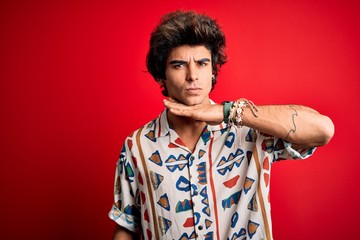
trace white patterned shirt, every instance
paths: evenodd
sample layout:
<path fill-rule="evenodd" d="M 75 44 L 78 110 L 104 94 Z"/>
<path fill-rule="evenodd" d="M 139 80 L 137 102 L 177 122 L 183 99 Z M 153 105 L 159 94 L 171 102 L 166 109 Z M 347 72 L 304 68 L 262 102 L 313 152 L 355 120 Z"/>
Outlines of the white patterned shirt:
<path fill-rule="evenodd" d="M 253 129 L 246 127 L 239 128 L 222 123 L 214 126 L 207 125 L 204 129 L 193 152 L 188 149 L 174 130 L 169 128 L 165 109 L 159 117 L 136 131 L 126 139 L 116 166 L 115 187 L 115 202 L 109 214 L 110 218 L 120 225 L 131 231 L 140 233 L 143 239 L 257 239 L 272 239 L 272 228 L 270 212 L 269 189 L 271 167 L 273 162 L 282 159 L 304 159 L 311 155 L 315 149 L 294 150 L 289 143 L 281 139 L 261 133 Z"/>

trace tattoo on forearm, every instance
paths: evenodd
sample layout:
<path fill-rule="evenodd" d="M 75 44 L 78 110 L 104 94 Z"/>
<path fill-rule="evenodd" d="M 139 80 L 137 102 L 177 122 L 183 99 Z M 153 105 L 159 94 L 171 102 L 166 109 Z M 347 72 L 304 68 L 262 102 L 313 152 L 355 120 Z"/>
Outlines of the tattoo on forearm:
<path fill-rule="evenodd" d="M 295 133 L 297 128 L 297 127 L 295 123 L 295 116 L 298 116 L 298 114 L 296 110 L 295 108 L 294 110 L 294 107 L 290 105 L 289 107 L 294 111 L 292 115 L 293 128 L 291 129 L 290 130 L 287 135 L 285 139 L 286 140 L 287 140 L 290 134 L 291 133 Z"/>

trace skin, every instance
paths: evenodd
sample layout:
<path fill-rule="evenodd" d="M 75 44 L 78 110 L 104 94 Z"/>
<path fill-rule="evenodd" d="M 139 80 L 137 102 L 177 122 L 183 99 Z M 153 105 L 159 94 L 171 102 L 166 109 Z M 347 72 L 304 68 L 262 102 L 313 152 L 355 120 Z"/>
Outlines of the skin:
<path fill-rule="evenodd" d="M 206 124 L 214 125 L 219 124 L 224 120 L 223 113 L 223 104 L 210 104 L 209 94 L 211 90 L 212 67 L 211 66 L 211 52 L 203 46 L 192 46 L 184 45 L 172 49 L 168 58 L 166 65 L 165 79 L 159 83 L 165 85 L 169 93 L 169 99 L 164 101 L 164 105 L 168 110 L 168 121 L 170 125 L 176 132 L 183 141 L 190 151 L 194 151 L 197 142 Z M 308 107 L 297 105 L 269 105 L 265 106 L 257 106 L 258 112 L 256 117 L 249 108 L 245 106 L 243 116 L 243 123 L 244 125 L 262 132 L 287 140 L 296 149 L 310 148 L 324 145 L 328 143 L 334 134 L 334 126 L 331 119 Z M 135 236 L 121 228 L 117 229 L 119 238 L 114 239 L 131 239 Z"/>
<path fill-rule="evenodd" d="M 308 107 L 297 105 L 271 105 L 267 106 L 258 106 L 258 113 L 259 117 L 255 117 L 249 108 L 244 108 L 243 121 L 244 125 L 265 133 L 284 139 L 292 143 L 292 146 L 296 149 L 301 149 L 315 147 L 324 145 L 328 143 L 334 134 L 334 126 L 330 118 L 327 117 Z M 220 124 L 223 120 L 223 106 L 218 104 L 204 107 L 205 106 L 187 106 L 170 99 L 171 100 L 164 100 L 164 104 L 171 112 L 173 114 L 180 116 L 184 116 L 211 124 Z"/>
<path fill-rule="evenodd" d="M 211 80 L 213 76 L 211 58 L 211 53 L 205 46 L 194 46 L 184 45 L 172 49 L 167 59 L 165 75 L 167 80 L 162 80 L 160 83 L 165 85 L 169 94 L 169 99 L 184 106 L 201 107 L 205 109 L 211 106 L 209 96 L 212 86 L 212 82 Z M 193 151 L 202 131 L 207 123 L 203 121 L 199 121 L 191 117 L 174 113 L 170 110 L 168 113 L 168 120 L 170 125 L 177 133 L 189 149 L 191 151 Z"/>
<path fill-rule="evenodd" d="M 209 96 L 212 86 L 211 81 L 212 75 L 211 54 L 209 50 L 203 46 L 191 46 L 185 45 L 183 46 L 177 47 L 171 50 L 166 63 L 166 70 L 165 72 L 166 80 L 161 80 L 160 83 L 166 86 L 170 97 L 180 103 L 190 106 L 210 105 Z"/>
<path fill-rule="evenodd" d="M 131 240 L 140 239 L 140 237 L 139 235 L 132 232 L 116 224 L 115 229 L 115 231 L 113 236 L 113 240 Z"/>
<path fill-rule="evenodd" d="M 209 94 L 211 90 L 211 79 L 212 75 L 211 62 L 211 52 L 203 46 L 191 46 L 185 45 L 173 49 L 170 54 L 167 62 L 166 73 L 166 80 L 161 82 L 167 87 L 170 96 L 169 100 L 164 100 L 165 107 L 169 109 L 168 114 L 168 119 L 170 124 L 182 139 L 192 152 L 203 129 L 206 124 L 220 124 L 223 120 L 223 105 L 217 104 L 210 104 L 209 99 Z M 246 107 L 243 114 L 243 124 L 257 130 L 286 140 L 292 143 L 296 149 L 321 146 L 327 144 L 334 134 L 334 126 L 331 120 L 327 117 L 308 107 L 297 105 L 269 105 L 267 106 L 258 106 L 257 117 L 252 113 L 250 108 Z M 188 89 L 200 87 L 200 90 L 195 92 L 189 92 Z M 203 59 L 210 59 L 205 65 Z"/>

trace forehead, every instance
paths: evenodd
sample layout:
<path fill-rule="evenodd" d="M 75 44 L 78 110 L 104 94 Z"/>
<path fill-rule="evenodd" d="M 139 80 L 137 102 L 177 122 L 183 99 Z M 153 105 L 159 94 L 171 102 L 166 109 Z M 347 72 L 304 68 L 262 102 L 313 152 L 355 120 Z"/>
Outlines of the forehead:
<path fill-rule="evenodd" d="M 207 58 L 211 59 L 211 52 L 204 46 L 202 45 L 198 46 L 182 45 L 171 49 L 171 50 L 168 57 L 168 62 L 174 60 L 183 60 L 188 61 L 192 59 L 197 60 L 204 59 L 202 58 Z"/>

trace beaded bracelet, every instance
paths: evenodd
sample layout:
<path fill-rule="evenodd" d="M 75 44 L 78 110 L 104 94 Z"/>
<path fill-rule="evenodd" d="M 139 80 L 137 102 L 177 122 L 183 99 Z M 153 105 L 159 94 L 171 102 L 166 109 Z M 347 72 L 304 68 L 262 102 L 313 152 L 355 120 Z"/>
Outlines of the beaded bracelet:
<path fill-rule="evenodd" d="M 255 117 L 259 117 L 258 113 L 257 115 L 258 109 L 254 103 L 251 101 L 243 98 L 234 102 L 230 110 L 229 117 L 229 124 L 234 125 L 237 127 L 242 127 L 243 125 L 243 115 L 245 107 L 249 107 L 251 111 Z"/>

